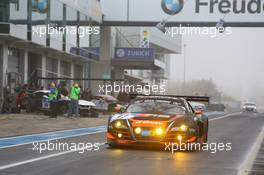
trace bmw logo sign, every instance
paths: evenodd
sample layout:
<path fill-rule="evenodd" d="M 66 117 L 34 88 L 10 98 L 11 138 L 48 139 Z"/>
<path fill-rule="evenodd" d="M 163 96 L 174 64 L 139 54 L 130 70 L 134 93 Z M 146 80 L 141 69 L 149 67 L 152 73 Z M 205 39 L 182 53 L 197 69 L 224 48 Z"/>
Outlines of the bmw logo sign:
<path fill-rule="evenodd" d="M 184 4 L 184 2 L 183 2 L 184 0 L 162 0 L 161 5 L 164 12 L 170 15 L 174 15 L 179 13 L 183 8 Z"/>

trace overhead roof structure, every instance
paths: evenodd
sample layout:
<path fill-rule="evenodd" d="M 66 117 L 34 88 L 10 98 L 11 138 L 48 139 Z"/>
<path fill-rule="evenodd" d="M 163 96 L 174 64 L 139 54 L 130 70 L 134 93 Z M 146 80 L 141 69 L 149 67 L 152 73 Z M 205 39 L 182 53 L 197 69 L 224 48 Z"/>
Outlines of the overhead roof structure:
<path fill-rule="evenodd" d="M 155 26 L 159 22 L 165 19 L 168 21 L 168 26 L 177 26 L 181 25 L 198 26 L 215 26 L 220 19 L 224 19 L 225 23 L 225 26 L 238 27 L 264 27 L 264 0 L 220 0 L 216 1 L 202 0 L 180 0 L 176 1 L 168 0 L 101 0 L 102 7 L 104 16 L 103 25 L 130 26 Z"/>

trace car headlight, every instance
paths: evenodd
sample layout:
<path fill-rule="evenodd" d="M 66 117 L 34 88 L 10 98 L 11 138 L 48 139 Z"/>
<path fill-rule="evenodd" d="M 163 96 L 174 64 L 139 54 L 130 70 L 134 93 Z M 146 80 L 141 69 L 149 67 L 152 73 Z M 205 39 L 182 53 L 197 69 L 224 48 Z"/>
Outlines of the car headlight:
<path fill-rule="evenodd" d="M 186 132 L 188 130 L 188 126 L 183 124 L 183 125 L 178 126 L 174 127 L 171 128 L 171 131 L 181 131 Z"/>
<path fill-rule="evenodd" d="M 122 136 L 122 133 L 119 133 L 117 134 L 118 138 L 122 138 L 123 134 Z"/>
<path fill-rule="evenodd" d="M 114 122 L 114 127 L 117 129 L 128 129 L 127 125 L 122 122 L 123 121 L 118 121 Z"/>
<path fill-rule="evenodd" d="M 117 128 L 120 128 L 122 125 L 123 124 L 119 121 L 118 120 L 115 124 L 116 129 Z"/>
<path fill-rule="evenodd" d="M 185 125 L 181 125 L 180 128 L 182 131 L 187 131 L 188 127 Z"/>
<path fill-rule="evenodd" d="M 142 130 L 140 127 L 136 127 L 138 128 L 134 128 L 136 129 L 134 130 L 136 134 L 139 134 L 137 135 L 141 134 Z"/>
<path fill-rule="evenodd" d="M 183 137 L 180 135 L 178 135 L 177 138 L 178 141 L 181 141 Z"/>
<path fill-rule="evenodd" d="M 157 136 L 158 135 L 159 136 L 163 135 L 164 131 L 162 128 L 156 128 L 155 132 Z"/>

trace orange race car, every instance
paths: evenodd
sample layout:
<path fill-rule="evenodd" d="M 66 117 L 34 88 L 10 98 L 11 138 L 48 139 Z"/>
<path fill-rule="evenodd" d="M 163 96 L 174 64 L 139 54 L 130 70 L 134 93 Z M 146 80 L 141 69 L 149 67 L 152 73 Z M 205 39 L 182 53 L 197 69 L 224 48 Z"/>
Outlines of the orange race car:
<path fill-rule="evenodd" d="M 162 96 L 138 96 L 130 103 L 126 109 L 121 109 L 119 113 L 109 117 L 107 132 L 107 141 L 109 146 L 124 145 L 163 145 L 166 143 L 206 143 L 208 135 L 208 118 L 200 111 L 194 111 L 188 101 L 198 101 L 209 102 L 209 97 L 182 97 L 176 96 L 164 95 Z"/>

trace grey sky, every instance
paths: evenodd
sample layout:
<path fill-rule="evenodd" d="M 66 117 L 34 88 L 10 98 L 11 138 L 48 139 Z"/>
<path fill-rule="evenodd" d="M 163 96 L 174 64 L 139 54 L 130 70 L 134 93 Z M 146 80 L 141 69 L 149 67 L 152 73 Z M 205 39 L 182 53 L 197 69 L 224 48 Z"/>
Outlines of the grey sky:
<path fill-rule="evenodd" d="M 213 38 L 207 35 L 183 35 L 183 43 L 187 43 L 187 80 L 206 78 L 212 78 L 217 84 L 220 90 L 232 95 L 237 98 L 255 100 L 258 95 L 263 97 L 264 91 L 264 28 L 232 28 L 232 35 L 224 35 Z M 183 80 L 183 55 L 176 55 L 172 57 L 171 66 L 171 73 L 174 80 Z M 262 99 L 256 99 L 259 101 Z"/>

